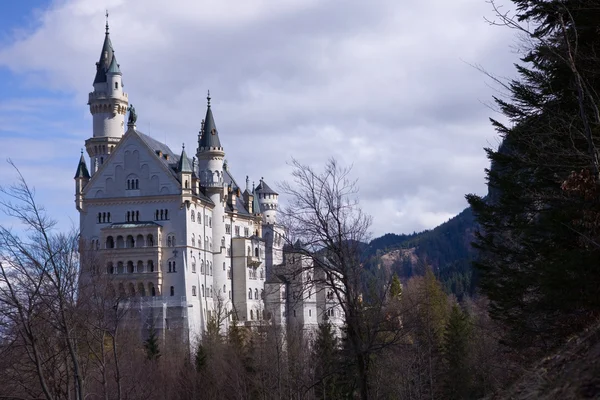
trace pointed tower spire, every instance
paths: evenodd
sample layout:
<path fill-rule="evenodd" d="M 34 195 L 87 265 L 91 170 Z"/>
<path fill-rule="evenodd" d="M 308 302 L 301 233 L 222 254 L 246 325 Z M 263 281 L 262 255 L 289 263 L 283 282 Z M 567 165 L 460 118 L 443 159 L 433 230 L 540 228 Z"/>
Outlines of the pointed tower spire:
<path fill-rule="evenodd" d="M 207 110 L 202 131 L 202 136 L 199 145 L 200 148 L 214 148 L 221 149 L 221 145 L 211 109 L 211 103 L 210 90 L 207 96 Z"/>
<path fill-rule="evenodd" d="M 76 173 L 74 177 L 74 179 L 75 179 L 79 178 L 90 179 L 90 176 L 86 163 L 83 153 L 83 149 L 82 148 L 80 158 Z"/>
<path fill-rule="evenodd" d="M 178 163 L 178 172 L 183 173 L 192 173 L 193 169 L 189 159 L 188 158 L 185 151 L 185 144 L 183 144 L 182 147 L 182 151 L 179 162 Z"/>

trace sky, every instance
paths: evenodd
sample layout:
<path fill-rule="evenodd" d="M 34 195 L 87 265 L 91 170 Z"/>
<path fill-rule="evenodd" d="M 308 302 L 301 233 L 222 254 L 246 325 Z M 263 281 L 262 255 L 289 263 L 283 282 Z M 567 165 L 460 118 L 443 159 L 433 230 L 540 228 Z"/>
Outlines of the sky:
<path fill-rule="evenodd" d="M 4 161 L 10 157 L 36 191 L 37 198 L 64 230 L 77 225 L 73 178 L 84 141 L 92 135 L 92 120 L 87 103 L 104 37 L 105 9 L 109 12 L 110 35 L 123 75 L 124 88 L 138 115 L 137 128 L 179 152 L 183 142 L 195 150 L 201 121 L 205 114 L 207 89 L 211 92 L 213 112 L 230 170 L 241 185 L 247 174 L 255 183 L 262 177 L 276 191 L 279 183 L 290 178 L 292 157 L 319 170 L 330 156 L 349 167 L 360 188 L 359 198 L 362 208 L 373 217 L 372 235 L 430 230 L 466 208 L 465 193 L 486 194 L 484 169 L 488 166 L 483 147 L 497 147 L 499 140 L 488 119 L 501 117 L 493 108 L 492 95 L 502 95 L 493 81 L 473 66 L 478 65 L 501 79 L 515 76 L 513 63 L 518 60 L 516 34 L 506 28 L 490 26 L 485 19 L 494 17 L 487 0 L 369 0 L 73 0 L 0 1 L 0 186 L 15 182 L 16 172 Z M 11 223 L 0 214 L 0 223 Z"/>

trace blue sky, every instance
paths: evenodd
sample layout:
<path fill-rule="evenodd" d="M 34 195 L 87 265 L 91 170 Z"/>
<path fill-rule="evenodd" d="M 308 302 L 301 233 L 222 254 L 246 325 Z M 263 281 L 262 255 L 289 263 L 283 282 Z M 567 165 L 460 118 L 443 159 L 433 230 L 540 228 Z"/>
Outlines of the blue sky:
<path fill-rule="evenodd" d="M 121 68 L 126 90 L 138 113 L 138 128 L 179 151 L 182 141 L 193 149 L 205 108 L 206 89 L 212 90 L 213 110 L 230 167 L 239 183 L 248 175 L 256 182 L 262 176 L 273 187 L 290 176 L 288 162 L 292 156 L 317 168 L 331 155 L 345 165 L 352 164 L 354 176 L 359 179 L 361 205 L 374 217 L 373 234 L 417 232 L 437 225 L 466 208 L 464 193 L 485 193 L 484 169 L 488 163 L 482 148 L 499 143 L 487 117 L 499 117 L 489 106 L 492 94 L 499 94 L 492 82 L 469 64 L 478 64 L 502 78 L 514 75 L 512 64 L 516 59 L 514 33 L 487 24 L 483 17 L 494 17 L 485 0 L 423 0 L 419 2 L 340 0 L 172 0 L 167 8 L 162 0 L 6 1 L 0 14 L 0 185 L 12 183 L 15 173 L 2 161 L 12 158 L 63 230 L 77 223 L 73 176 L 84 140 L 91 136 L 91 118 L 86 104 L 103 38 L 105 8 L 110 12 L 111 36 Z M 0 223 L 8 223 L 1 214 Z"/>

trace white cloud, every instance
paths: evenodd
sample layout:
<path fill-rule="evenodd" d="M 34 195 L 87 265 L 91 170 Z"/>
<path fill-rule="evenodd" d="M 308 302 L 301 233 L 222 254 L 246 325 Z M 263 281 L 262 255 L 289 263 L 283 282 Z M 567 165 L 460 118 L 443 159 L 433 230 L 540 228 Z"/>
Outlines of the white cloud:
<path fill-rule="evenodd" d="M 399 233 L 433 227 L 465 208 L 464 193 L 485 191 L 483 170 L 487 164 L 482 147 L 495 143 L 494 133 L 486 118 L 493 113 L 484 105 L 494 93 L 484 76 L 466 63 L 481 64 L 499 75 L 509 75 L 515 55 L 511 53 L 512 32 L 488 26 L 482 16 L 492 14 L 487 2 L 429 0 L 407 3 L 394 0 L 270 0 L 207 1 L 109 0 L 60 0 L 39 15 L 39 21 L 30 32 L 20 32 L 10 44 L 0 48 L 0 65 L 9 68 L 29 88 L 41 87 L 59 92 L 66 112 L 54 103 L 55 115 L 40 111 L 19 110 L 23 122 L 35 122 L 31 132 L 41 136 L 40 127 L 44 120 L 56 136 L 50 148 L 61 147 L 62 156 L 40 155 L 38 165 L 58 159 L 65 171 L 75 168 L 79 148 L 92 131 L 86 104 L 103 38 L 104 8 L 110 11 L 111 36 L 129 96 L 139 114 L 139 129 L 167 142 L 176 152 L 182 142 L 194 143 L 205 109 L 206 89 L 211 89 L 216 120 L 232 171 L 241 183 L 247 173 L 255 182 L 262 176 L 272 183 L 286 179 L 290 171 L 286 163 L 291 156 L 316 166 L 332 155 L 345 163 L 353 163 L 365 209 L 375 216 L 374 232 L 377 236 L 388 231 Z M 16 133 L 25 125 L 8 117 L 15 98 L 0 96 L 0 135 L 9 130 L 12 148 L 26 146 L 39 155 L 36 145 L 18 142 Z M 68 186 L 51 194 L 69 200 L 74 196 Z"/>

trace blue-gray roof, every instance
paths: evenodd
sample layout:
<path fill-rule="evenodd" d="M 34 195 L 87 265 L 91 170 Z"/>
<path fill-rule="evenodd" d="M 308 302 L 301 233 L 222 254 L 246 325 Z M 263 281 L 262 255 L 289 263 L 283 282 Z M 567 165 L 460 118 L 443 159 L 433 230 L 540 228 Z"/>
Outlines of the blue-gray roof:
<path fill-rule="evenodd" d="M 103 83 L 107 81 L 106 74 L 111 65 L 114 56 L 114 52 L 108 31 L 107 30 L 105 37 L 99 61 L 96 64 L 97 72 L 94 80 L 94 84 L 99 83 Z"/>
<path fill-rule="evenodd" d="M 81 178 L 83 178 L 90 179 L 90 175 L 86 164 L 85 159 L 82 152 L 80 159 L 74 179 Z"/>
<path fill-rule="evenodd" d="M 262 178 L 261 179 L 259 184 L 256 188 L 256 193 L 267 194 L 273 194 L 278 195 L 278 193 L 277 193 L 266 184 Z"/>
<path fill-rule="evenodd" d="M 142 140 L 154 153 L 160 161 L 170 172 L 177 180 L 179 180 L 177 173 L 181 157 L 173 153 L 171 149 L 166 145 L 137 130 L 135 131 Z M 196 194 L 204 201 L 210 204 L 215 204 L 204 193 L 200 192 Z M 191 161 L 188 157 L 187 162 L 191 165 Z M 157 155 L 160 152 L 162 156 Z"/>
<path fill-rule="evenodd" d="M 252 205 L 253 210 L 253 214 L 259 214 L 261 213 L 260 204 L 258 200 L 258 196 L 256 192 L 256 190 L 254 190 L 252 194 L 253 194 L 253 207 Z"/>
<path fill-rule="evenodd" d="M 201 138 L 199 144 L 200 147 L 209 148 L 221 148 L 221 146 L 219 138 L 218 133 L 211 109 L 210 101 L 207 108 L 206 116 L 204 121 L 204 125 Z"/>
<path fill-rule="evenodd" d="M 182 151 L 177 167 L 178 172 L 192 173 L 193 171 L 192 164 L 185 152 L 185 149 L 182 149 Z"/>
<path fill-rule="evenodd" d="M 109 68 L 107 72 L 108 73 L 121 75 L 121 73 L 119 65 L 117 62 L 116 57 L 113 52 L 113 55 L 111 63 Z"/>

